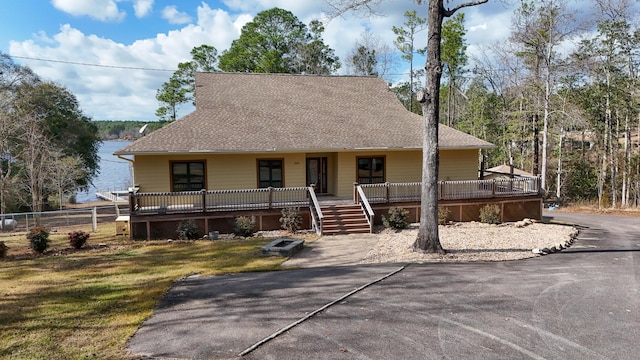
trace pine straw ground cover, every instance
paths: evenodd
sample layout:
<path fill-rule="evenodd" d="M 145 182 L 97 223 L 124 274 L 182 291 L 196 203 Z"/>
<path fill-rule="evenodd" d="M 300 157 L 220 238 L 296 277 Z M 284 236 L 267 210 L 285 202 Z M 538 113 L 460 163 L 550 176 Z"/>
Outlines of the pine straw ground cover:
<path fill-rule="evenodd" d="M 4 241 L 9 248 L 8 256 L 0 261 L 0 359 L 128 359 L 125 348 L 128 339 L 152 312 L 173 281 L 194 273 L 209 275 L 241 272 L 278 270 L 283 258 L 262 256 L 260 248 L 274 239 L 268 238 L 253 238 L 232 240 L 164 241 L 136 242 L 113 236 L 115 230 L 112 223 L 99 226 L 82 249 L 76 250 L 69 245 L 67 233 L 73 229 L 52 233 L 50 246 L 44 255 L 36 255 L 29 249 L 25 234 L 9 236 L 0 233 L 0 241 Z"/>

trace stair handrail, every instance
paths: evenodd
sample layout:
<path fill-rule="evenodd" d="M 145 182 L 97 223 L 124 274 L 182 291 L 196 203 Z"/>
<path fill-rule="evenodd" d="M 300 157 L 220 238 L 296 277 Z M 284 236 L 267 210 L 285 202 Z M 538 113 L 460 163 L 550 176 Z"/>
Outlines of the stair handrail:
<path fill-rule="evenodd" d="M 374 213 L 366 196 L 363 189 L 360 185 L 356 185 L 357 192 L 358 196 L 358 201 L 363 211 L 369 225 L 370 229 L 370 233 L 373 233 Z"/>
<path fill-rule="evenodd" d="M 312 227 L 316 232 L 317 234 L 321 235 L 323 228 L 323 214 L 315 193 L 315 186 L 308 186 L 309 200 L 309 206 L 311 215 Z"/>

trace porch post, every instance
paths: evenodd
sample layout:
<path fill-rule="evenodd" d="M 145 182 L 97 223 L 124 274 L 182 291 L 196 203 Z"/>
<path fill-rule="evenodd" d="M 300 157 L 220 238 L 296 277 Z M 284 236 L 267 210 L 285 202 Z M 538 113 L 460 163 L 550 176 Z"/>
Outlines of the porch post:
<path fill-rule="evenodd" d="M 358 204 L 359 202 L 359 198 L 357 190 L 357 186 L 360 184 L 358 182 L 354 182 L 353 185 L 353 198 L 354 204 Z"/>
<path fill-rule="evenodd" d="M 268 189 L 269 193 L 268 198 L 268 208 L 270 209 L 272 208 L 273 196 L 273 187 L 270 186 Z"/>
<path fill-rule="evenodd" d="M 134 214 L 135 208 L 135 203 L 134 194 L 133 190 L 130 190 L 129 193 L 129 212 L 130 214 Z"/>
<path fill-rule="evenodd" d="M 203 213 L 207 211 L 206 196 L 207 189 L 201 189 L 201 195 L 202 211 Z"/>
<path fill-rule="evenodd" d="M 389 203 L 390 201 L 390 189 L 389 182 L 385 182 L 385 193 L 386 203 Z"/>

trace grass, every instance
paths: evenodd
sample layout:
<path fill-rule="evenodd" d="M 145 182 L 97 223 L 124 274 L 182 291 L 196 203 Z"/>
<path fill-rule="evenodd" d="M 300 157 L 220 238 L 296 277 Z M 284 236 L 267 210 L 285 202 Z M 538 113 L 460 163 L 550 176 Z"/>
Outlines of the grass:
<path fill-rule="evenodd" d="M 74 250 L 69 245 L 66 233 L 74 229 L 52 233 L 50 247 L 44 255 L 36 255 L 30 250 L 25 236 L 0 236 L 9 248 L 8 257 L 0 260 L 0 359 L 129 359 L 125 349 L 126 342 L 153 311 L 174 280 L 193 274 L 209 275 L 242 272 L 278 270 L 283 259 L 279 257 L 263 257 L 259 248 L 273 239 L 265 238 L 210 241 L 159 241 L 143 242 L 114 237 L 113 224 L 100 225 L 82 250 Z M 107 246 L 98 246 L 99 242 Z"/>
<path fill-rule="evenodd" d="M 624 208 L 620 207 L 616 208 L 612 208 L 608 205 L 599 209 L 597 201 L 579 201 L 571 203 L 565 204 L 556 211 L 561 211 L 581 213 L 601 214 L 608 215 L 626 216 L 635 217 L 640 217 L 640 209 L 633 207 Z"/>

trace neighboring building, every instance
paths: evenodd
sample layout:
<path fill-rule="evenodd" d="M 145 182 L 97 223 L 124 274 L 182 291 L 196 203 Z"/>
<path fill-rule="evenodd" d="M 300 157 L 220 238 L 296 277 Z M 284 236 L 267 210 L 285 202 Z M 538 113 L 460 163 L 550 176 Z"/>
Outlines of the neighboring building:
<path fill-rule="evenodd" d="M 406 110 L 382 78 L 372 77 L 234 73 L 196 73 L 196 110 L 184 117 L 143 137 L 114 153 L 119 156 L 133 156 L 134 182 L 141 192 L 170 192 L 207 189 L 212 190 L 250 189 L 269 187 L 299 187 L 316 184 L 316 193 L 348 198 L 353 196 L 353 183 L 421 182 L 423 118 Z M 479 150 L 493 148 L 492 144 L 440 124 L 439 131 L 440 163 L 439 174 L 440 180 L 476 180 L 479 166 Z"/>
<path fill-rule="evenodd" d="M 504 164 L 492 168 L 484 169 L 482 179 L 488 180 L 491 179 L 518 178 L 531 178 L 535 177 L 533 174 L 506 164 Z"/>

